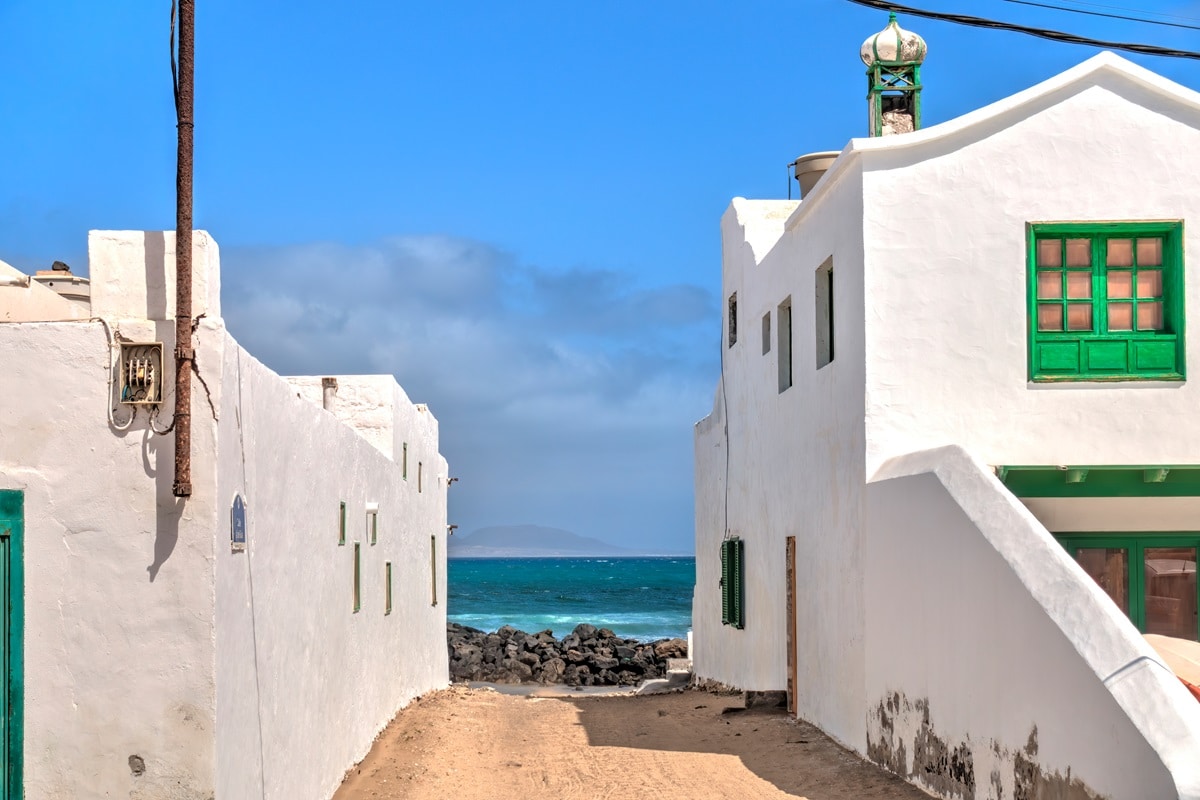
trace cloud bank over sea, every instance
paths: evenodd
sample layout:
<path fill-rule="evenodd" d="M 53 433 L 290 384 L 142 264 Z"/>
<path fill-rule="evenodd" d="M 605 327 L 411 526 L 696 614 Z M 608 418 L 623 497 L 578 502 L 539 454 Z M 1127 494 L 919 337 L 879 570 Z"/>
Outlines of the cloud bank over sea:
<path fill-rule="evenodd" d="M 485 243 L 450 236 L 402 236 L 356 246 L 328 243 L 262 248 L 223 248 L 223 307 L 229 329 L 249 351 L 281 374 L 393 373 L 414 402 L 427 402 L 441 424 L 442 450 L 460 481 L 451 491 L 450 519 L 465 531 L 494 524 L 531 523 L 563 527 L 623 546 L 655 546 L 676 551 L 692 550 L 692 424 L 709 412 L 718 367 L 719 303 L 709 290 L 690 284 L 646 285 L 629 274 L 583 266 L 555 270 L 530 264 Z"/>

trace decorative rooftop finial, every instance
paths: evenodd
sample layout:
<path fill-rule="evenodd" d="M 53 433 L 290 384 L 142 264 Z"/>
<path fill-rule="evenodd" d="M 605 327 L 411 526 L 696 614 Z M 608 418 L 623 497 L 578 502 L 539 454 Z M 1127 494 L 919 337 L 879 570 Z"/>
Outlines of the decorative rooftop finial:
<path fill-rule="evenodd" d="M 900 28 L 894 12 L 890 12 L 888 25 L 881 31 L 867 39 L 860 49 L 860 57 L 867 68 L 870 135 L 876 136 L 911 132 L 921 127 L 920 102 L 921 87 L 920 68 L 927 54 L 927 44 L 918 34 Z"/>
<path fill-rule="evenodd" d="M 895 13 L 891 12 L 889 16 L 889 22 L 885 29 L 866 40 L 859 51 L 862 61 L 868 66 L 878 63 L 887 64 L 919 64 L 924 61 L 927 51 L 926 42 L 917 34 L 903 29 L 899 26 Z"/>

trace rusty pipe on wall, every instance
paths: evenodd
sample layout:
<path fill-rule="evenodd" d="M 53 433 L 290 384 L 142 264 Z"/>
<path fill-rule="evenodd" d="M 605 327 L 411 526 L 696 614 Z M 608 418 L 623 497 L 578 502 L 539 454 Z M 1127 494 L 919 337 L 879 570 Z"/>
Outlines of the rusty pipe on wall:
<path fill-rule="evenodd" d="M 174 425 L 175 461 L 173 493 L 176 497 L 188 497 L 192 494 L 191 475 L 191 428 L 190 424 L 191 380 L 194 358 L 192 326 L 192 223 L 194 36 L 194 0 L 179 0 L 178 74 L 175 90 L 178 135 L 176 189 L 177 196 L 176 223 L 176 269 L 175 350 L 176 388 Z"/>

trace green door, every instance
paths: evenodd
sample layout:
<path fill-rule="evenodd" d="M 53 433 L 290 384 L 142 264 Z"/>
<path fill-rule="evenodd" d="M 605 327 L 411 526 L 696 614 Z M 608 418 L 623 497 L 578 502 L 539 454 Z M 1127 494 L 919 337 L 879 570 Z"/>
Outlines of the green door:
<path fill-rule="evenodd" d="M 5 604 L 0 618 L 0 717 L 0 800 L 20 800 L 22 793 L 21 760 L 22 754 L 22 665 L 23 580 L 22 567 L 23 512 L 23 491 L 0 490 L 0 599 Z"/>

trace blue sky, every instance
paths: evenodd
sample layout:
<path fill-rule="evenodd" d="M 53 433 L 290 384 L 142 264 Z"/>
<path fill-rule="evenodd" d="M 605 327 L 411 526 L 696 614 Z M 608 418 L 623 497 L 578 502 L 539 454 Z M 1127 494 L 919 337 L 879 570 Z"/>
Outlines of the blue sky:
<path fill-rule="evenodd" d="M 393 372 L 415 401 L 428 402 L 442 424 L 442 448 L 461 482 L 452 489 L 450 517 L 464 533 L 489 524 L 531 523 L 563 527 L 620 544 L 681 551 L 692 549 L 692 424 L 709 410 L 719 368 L 720 215 L 732 196 L 785 197 L 788 161 L 807 151 L 836 149 L 865 132 L 864 79 L 857 46 L 886 23 L 886 14 L 840 0 L 614 3 L 353 2 L 256 3 L 197 0 L 195 221 L 222 245 L 225 314 L 232 333 L 261 360 L 284 374 Z M 0 258 L 29 272 L 60 258 L 84 272 L 88 229 L 168 229 L 174 226 L 174 123 L 167 47 L 170 0 L 0 1 Z M 1038 82 L 1091 56 L 1093 49 L 903 17 L 929 44 L 923 108 L 926 125 L 943 121 Z M 1198 49 L 1200 33 L 1057 12 L 996 0 L 911 0 L 911 5 L 1067 30 L 1085 35 Z M 1200 0 L 1068 0 L 1073 7 L 1119 6 L 1200 20 Z M 1200 61 L 1127 56 L 1185 85 L 1200 89 Z"/>

